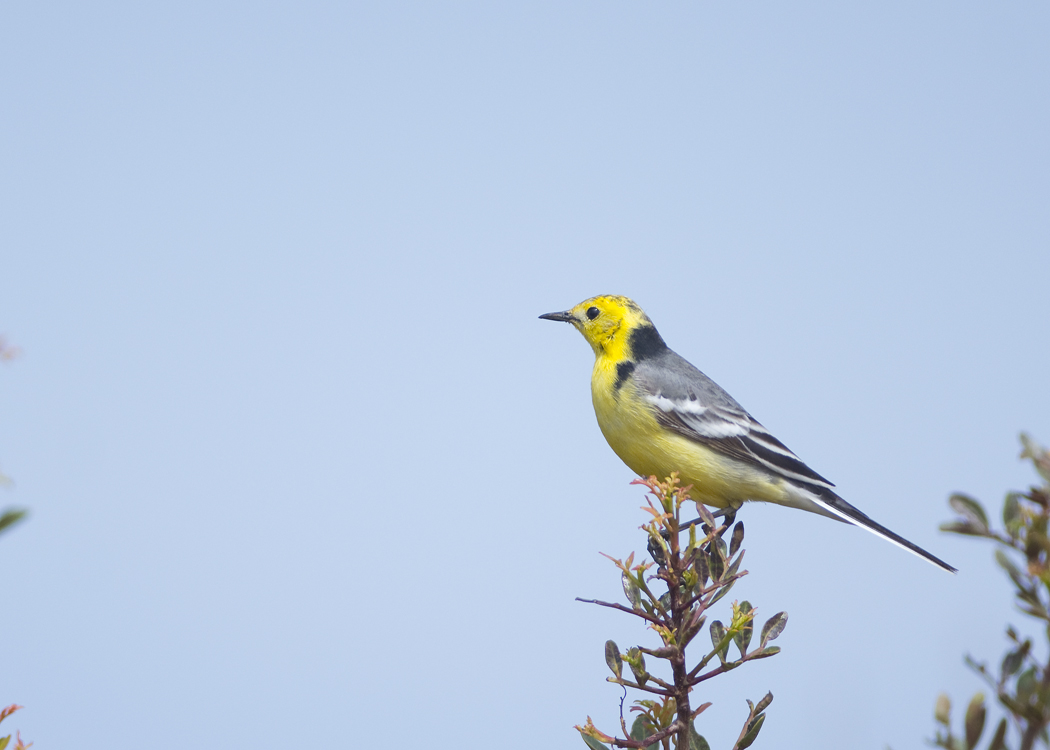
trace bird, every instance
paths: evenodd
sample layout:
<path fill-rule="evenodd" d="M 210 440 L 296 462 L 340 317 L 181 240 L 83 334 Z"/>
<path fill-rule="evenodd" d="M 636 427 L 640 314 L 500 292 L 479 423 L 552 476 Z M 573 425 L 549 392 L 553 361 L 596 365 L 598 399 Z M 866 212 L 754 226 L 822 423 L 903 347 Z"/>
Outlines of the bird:
<path fill-rule="evenodd" d="M 810 468 L 709 377 L 669 348 L 646 313 L 632 300 L 624 296 L 601 295 L 590 298 L 565 311 L 542 314 L 541 319 L 571 323 L 583 336 L 596 354 L 591 381 L 592 401 L 600 429 L 613 451 L 639 476 L 666 477 L 677 470 L 683 485 L 691 485 L 691 499 L 709 506 L 734 512 L 746 501 L 767 502 L 811 512 L 861 527 L 953 574 L 957 569 L 868 517 L 837 494 L 832 483 Z"/>

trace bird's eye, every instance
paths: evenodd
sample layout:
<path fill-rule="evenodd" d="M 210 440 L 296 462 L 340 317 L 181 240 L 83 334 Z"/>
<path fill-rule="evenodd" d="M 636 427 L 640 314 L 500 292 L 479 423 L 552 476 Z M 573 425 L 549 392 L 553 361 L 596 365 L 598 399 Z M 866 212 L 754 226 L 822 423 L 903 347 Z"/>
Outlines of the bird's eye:
<path fill-rule="evenodd" d="M 585 313 L 589 320 L 593 320 L 597 318 L 600 314 L 600 310 L 596 307 L 591 306 Z"/>

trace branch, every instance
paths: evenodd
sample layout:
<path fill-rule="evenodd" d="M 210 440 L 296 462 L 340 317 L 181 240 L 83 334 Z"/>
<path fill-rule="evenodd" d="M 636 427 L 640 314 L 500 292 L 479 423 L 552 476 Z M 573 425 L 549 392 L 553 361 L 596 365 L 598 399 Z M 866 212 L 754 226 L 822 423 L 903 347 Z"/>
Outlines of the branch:
<path fill-rule="evenodd" d="M 613 683 L 666 697 L 674 696 L 673 687 L 665 683 L 650 675 L 650 679 L 660 684 L 664 685 L 666 689 L 655 688 L 646 686 L 620 678 L 611 677 L 606 680 Z"/>
<path fill-rule="evenodd" d="M 752 722 L 756 716 L 756 707 L 752 705 L 749 712 L 749 715 L 743 726 L 739 736 L 733 746 L 732 750 L 736 750 L 747 734 Z"/>
<path fill-rule="evenodd" d="M 672 647 L 665 647 L 657 649 L 650 649 L 639 646 L 639 651 L 646 655 L 661 659 L 668 659 L 677 653 L 676 649 Z"/>
<path fill-rule="evenodd" d="M 744 660 L 728 661 L 715 668 L 708 672 L 698 676 L 689 675 L 690 682 L 689 683 L 691 687 L 718 675 L 728 672 L 742 664 Z"/>
<path fill-rule="evenodd" d="M 692 712 L 690 716 L 690 720 L 693 720 L 713 704 L 710 702 L 706 702 Z"/>
<path fill-rule="evenodd" d="M 731 661 L 728 660 L 712 670 L 697 677 L 700 670 L 710 659 L 699 664 L 688 675 L 691 681 L 689 685 L 694 686 L 699 683 L 718 675 L 732 670 L 746 662 L 760 658 L 766 658 L 758 656 L 765 649 L 758 649 L 750 651 L 739 659 Z"/>
<path fill-rule="evenodd" d="M 706 596 L 715 594 L 727 585 L 734 582 L 747 575 L 748 571 L 744 570 L 716 582 L 712 581 L 711 585 L 704 588 L 694 596 L 687 600 L 684 606 L 690 607 L 699 602 Z M 705 609 L 710 606 L 710 602 L 702 603 L 702 607 Z"/>
<path fill-rule="evenodd" d="M 675 721 L 668 727 L 652 735 L 641 740 L 624 739 L 614 738 L 611 744 L 617 747 L 641 749 L 646 748 L 661 741 L 666 738 L 681 730 L 684 727 L 680 721 Z"/>
<path fill-rule="evenodd" d="M 656 624 L 664 624 L 661 620 L 642 611 L 636 610 L 617 603 L 610 603 L 598 600 L 581 598 L 577 596 L 576 600 L 585 603 L 591 603 L 609 608 L 611 608 L 638 616 Z"/>
<path fill-rule="evenodd" d="M 705 656 L 686 676 L 690 679 L 694 678 L 700 671 L 705 666 L 717 655 L 724 649 L 728 647 L 733 638 L 733 632 L 727 629 L 726 633 L 714 649 Z M 727 660 L 725 663 L 729 663 Z"/>

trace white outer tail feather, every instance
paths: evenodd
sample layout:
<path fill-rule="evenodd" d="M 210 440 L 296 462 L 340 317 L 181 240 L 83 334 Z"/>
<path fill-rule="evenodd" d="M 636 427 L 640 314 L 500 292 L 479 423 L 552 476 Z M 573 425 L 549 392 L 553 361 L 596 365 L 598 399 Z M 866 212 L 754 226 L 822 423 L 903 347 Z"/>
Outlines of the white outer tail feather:
<path fill-rule="evenodd" d="M 955 573 L 956 569 L 936 559 L 932 559 L 932 555 L 927 556 L 908 546 L 877 528 L 866 524 L 818 497 L 814 494 L 807 492 L 808 497 L 829 513 L 851 524 L 862 528 L 912 554 L 950 572 Z"/>

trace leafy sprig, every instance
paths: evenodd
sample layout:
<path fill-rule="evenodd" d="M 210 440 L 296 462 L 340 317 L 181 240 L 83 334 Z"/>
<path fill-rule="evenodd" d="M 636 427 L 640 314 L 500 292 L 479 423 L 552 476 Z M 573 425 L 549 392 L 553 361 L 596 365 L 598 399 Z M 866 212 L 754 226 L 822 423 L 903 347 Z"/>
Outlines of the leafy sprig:
<path fill-rule="evenodd" d="M 1050 492 L 1050 452 L 1022 433 L 1022 458 L 1029 459 L 1044 483 L 1025 492 L 1008 492 L 1003 500 L 1002 529 L 994 529 L 981 502 L 965 494 L 953 494 L 948 504 L 959 517 L 941 526 L 943 531 L 992 541 L 996 546 L 993 557 L 1013 584 L 1017 610 L 1037 621 L 1050 641 Z M 1008 750 L 1008 726 L 1014 727 L 1020 750 L 1031 750 L 1038 742 L 1050 747 L 1050 664 L 1038 656 L 1032 638 L 1022 637 L 1012 625 L 1007 625 L 1006 636 L 1010 646 L 997 668 L 966 655 L 966 664 L 979 675 L 1007 714 L 997 725 L 988 744 L 988 750 Z M 985 724 L 987 712 L 984 693 L 976 693 L 965 710 L 962 734 L 956 735 L 951 728 L 951 702 L 947 695 L 939 695 L 935 708 L 936 733 L 930 744 L 950 750 L 973 750 L 978 746 Z"/>
<path fill-rule="evenodd" d="M 662 481 L 654 477 L 633 482 L 649 488 L 645 512 L 651 517 L 642 527 L 648 537 L 653 561 L 635 562 L 634 552 L 624 560 L 605 555 L 619 569 L 627 604 L 587 599 L 578 600 L 623 612 L 642 619 L 661 641 L 658 647 L 633 646 L 623 653 L 613 640 L 605 643 L 605 660 L 612 674 L 608 681 L 651 696 L 634 702 L 630 710 L 637 715 L 628 730 L 621 700 L 620 737 L 601 732 L 589 717 L 584 725 L 576 727 L 591 750 L 623 748 L 710 750 L 706 739 L 696 730 L 695 721 L 712 703 L 705 702 L 693 708 L 691 694 L 698 685 L 755 660 L 774 656 L 780 649 L 769 644 L 783 632 L 788 616 L 782 611 L 767 620 L 759 632 L 758 642 L 753 649 L 755 610 L 749 601 L 733 601 L 727 625 L 719 620 L 708 621 L 708 610 L 725 596 L 748 571 L 742 570 L 744 523 L 733 524 L 733 512 L 720 524 L 706 507 L 697 502 L 698 522 L 682 523 L 682 507 L 690 502 L 689 487 L 681 487 L 676 473 Z M 749 712 L 732 750 L 743 750 L 751 746 L 759 734 L 773 696 L 769 692 L 756 703 L 748 701 Z M 690 666 L 686 650 L 706 627 L 712 647 Z M 651 673 L 645 658 L 666 662 L 670 669 L 670 679 L 663 679 Z M 723 536 L 732 528 L 728 544 Z M 737 656 L 730 656 L 733 645 Z"/>

